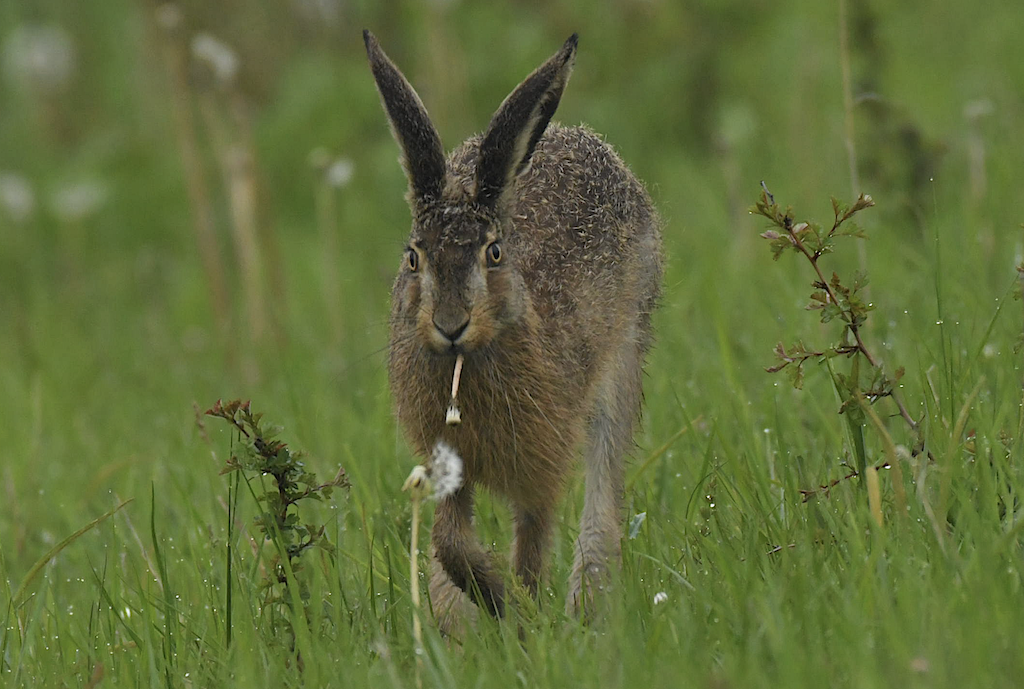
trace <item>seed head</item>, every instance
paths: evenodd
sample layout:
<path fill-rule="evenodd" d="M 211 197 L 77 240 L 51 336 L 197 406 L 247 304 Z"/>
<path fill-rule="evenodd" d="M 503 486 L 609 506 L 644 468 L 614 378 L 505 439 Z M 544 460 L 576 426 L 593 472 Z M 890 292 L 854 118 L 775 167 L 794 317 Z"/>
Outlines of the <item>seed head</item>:
<path fill-rule="evenodd" d="M 442 440 L 438 440 L 434 447 L 430 461 L 429 470 L 434 489 L 433 496 L 439 500 L 450 496 L 462 486 L 463 476 L 463 461 L 454 449 Z"/>

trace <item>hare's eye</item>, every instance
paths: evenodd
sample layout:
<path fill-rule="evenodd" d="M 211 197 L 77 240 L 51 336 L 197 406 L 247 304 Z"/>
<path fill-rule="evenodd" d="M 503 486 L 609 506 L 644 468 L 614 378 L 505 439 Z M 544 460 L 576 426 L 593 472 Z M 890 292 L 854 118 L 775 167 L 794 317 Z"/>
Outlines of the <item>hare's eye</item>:
<path fill-rule="evenodd" d="M 499 242 L 493 242 L 488 245 L 486 252 L 488 266 L 491 267 L 497 266 L 501 262 L 502 256 L 502 250 Z"/>
<path fill-rule="evenodd" d="M 418 253 L 413 249 L 411 248 L 407 250 L 406 256 L 407 262 L 407 266 L 410 272 L 417 272 L 419 265 Z"/>

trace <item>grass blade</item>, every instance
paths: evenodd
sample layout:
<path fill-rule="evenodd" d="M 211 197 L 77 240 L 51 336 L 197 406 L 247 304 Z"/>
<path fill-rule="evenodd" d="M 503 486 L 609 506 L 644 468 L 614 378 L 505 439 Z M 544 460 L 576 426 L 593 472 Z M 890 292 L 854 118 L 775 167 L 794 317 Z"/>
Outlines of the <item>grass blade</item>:
<path fill-rule="evenodd" d="M 49 562 L 68 546 L 80 537 L 115 514 L 134 499 L 129 499 L 90 522 L 58 543 L 36 562 L 22 580 L 12 599 L 13 608 L 17 611 L 24 603 L 29 589 L 34 581 Z"/>

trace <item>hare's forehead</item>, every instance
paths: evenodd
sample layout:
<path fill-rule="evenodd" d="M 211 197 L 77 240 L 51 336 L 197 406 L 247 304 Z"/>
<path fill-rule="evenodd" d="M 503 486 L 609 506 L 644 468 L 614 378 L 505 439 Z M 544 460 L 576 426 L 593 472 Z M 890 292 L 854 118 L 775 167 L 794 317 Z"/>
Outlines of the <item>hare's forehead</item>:
<path fill-rule="evenodd" d="M 460 248 L 472 250 L 496 238 L 498 226 L 489 215 L 474 208 L 459 204 L 436 207 L 419 215 L 413 225 L 412 232 L 412 240 L 416 243 L 434 247 L 439 250 L 451 250 L 457 254 Z"/>

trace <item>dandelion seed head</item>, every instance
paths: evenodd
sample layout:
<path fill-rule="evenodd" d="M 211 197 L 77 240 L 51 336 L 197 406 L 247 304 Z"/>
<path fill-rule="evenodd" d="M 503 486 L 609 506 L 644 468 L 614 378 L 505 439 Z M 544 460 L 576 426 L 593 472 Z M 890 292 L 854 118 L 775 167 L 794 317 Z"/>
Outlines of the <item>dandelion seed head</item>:
<path fill-rule="evenodd" d="M 28 220 L 33 213 L 36 205 L 35 195 L 27 179 L 15 173 L 0 172 L 0 206 L 13 221 L 19 223 Z"/>
<path fill-rule="evenodd" d="M 55 94 L 65 89 L 74 75 L 77 64 L 76 50 L 70 34 L 60 26 L 24 24 L 16 27 L 4 40 L 1 59 L 5 73 L 13 82 L 29 86 L 45 94 Z"/>
<path fill-rule="evenodd" d="M 194 56 L 209 65 L 217 79 L 223 83 L 231 83 L 239 71 L 239 58 L 231 47 L 211 35 L 204 33 L 200 33 L 193 39 L 191 47 Z"/>
<path fill-rule="evenodd" d="M 463 461 L 456 451 L 449 445 L 442 440 L 438 440 L 433 449 L 430 464 L 430 474 L 434 487 L 434 497 L 439 500 L 450 496 L 462 486 L 463 476 Z"/>
<path fill-rule="evenodd" d="M 327 167 L 326 174 L 327 182 L 333 187 L 338 188 L 342 188 L 348 185 L 354 176 L 354 163 L 348 158 L 342 157 L 336 159 Z"/>
<path fill-rule="evenodd" d="M 95 180 L 87 180 L 63 186 L 53 193 L 51 203 L 54 212 L 63 222 L 78 222 L 96 214 L 107 202 L 109 195 L 108 187 L 102 182 Z"/>

